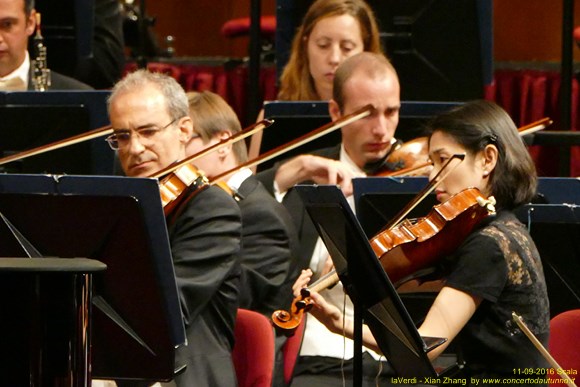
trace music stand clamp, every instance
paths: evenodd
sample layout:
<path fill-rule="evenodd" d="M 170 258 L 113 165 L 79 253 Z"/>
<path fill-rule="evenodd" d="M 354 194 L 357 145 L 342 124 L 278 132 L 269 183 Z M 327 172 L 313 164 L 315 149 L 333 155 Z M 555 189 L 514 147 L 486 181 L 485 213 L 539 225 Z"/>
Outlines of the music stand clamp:
<path fill-rule="evenodd" d="M 301 185 L 296 188 L 304 204 L 331 256 L 338 274 L 354 304 L 363 308 L 364 320 L 372 332 L 381 350 L 398 376 L 421 379 L 427 377 L 436 378 L 456 372 L 459 366 L 456 361 L 450 366 L 432 363 L 426 353 L 446 341 L 441 338 L 422 338 L 389 279 L 381 266 L 364 233 L 340 189 L 335 186 L 313 186 Z M 443 359 L 448 365 L 449 359 Z"/>
<path fill-rule="evenodd" d="M 6 221 L 0 223 L 0 257 L 26 257 L 30 251 L 71 264 L 78 263 L 76 257 L 86 257 L 102 261 L 108 269 L 93 278 L 93 319 L 91 364 L 86 367 L 92 370 L 92 377 L 106 379 L 169 380 L 174 376 L 175 348 L 185 343 L 185 335 L 164 216 L 156 180 L 118 177 L 23 175 L 0 175 L 0 212 Z M 30 340 L 31 346 L 23 345 L 19 347 L 26 358 L 36 346 L 53 345 L 47 342 Z M 38 288 L 56 300 L 52 305 L 60 305 L 51 285 Z M 45 338 L 59 340 L 59 331 L 48 331 Z M 72 289 L 60 286 L 62 293 Z M 12 229 L 22 236 L 19 241 Z M 49 259 L 38 257 L 39 262 Z M 27 384 L 21 380 L 18 385 Z"/>

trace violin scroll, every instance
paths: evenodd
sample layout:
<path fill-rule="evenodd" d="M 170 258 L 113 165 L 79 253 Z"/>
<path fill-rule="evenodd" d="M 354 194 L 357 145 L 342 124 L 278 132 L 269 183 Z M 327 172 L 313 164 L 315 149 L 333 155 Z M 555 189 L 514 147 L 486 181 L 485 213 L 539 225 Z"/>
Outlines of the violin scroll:
<path fill-rule="evenodd" d="M 281 331 L 283 333 L 288 337 L 292 336 L 302 320 L 304 313 L 308 312 L 312 307 L 313 303 L 310 297 L 310 290 L 304 287 L 301 291 L 301 295 L 293 300 L 290 312 L 283 310 L 277 310 L 272 315 L 272 321 L 277 330 Z"/>

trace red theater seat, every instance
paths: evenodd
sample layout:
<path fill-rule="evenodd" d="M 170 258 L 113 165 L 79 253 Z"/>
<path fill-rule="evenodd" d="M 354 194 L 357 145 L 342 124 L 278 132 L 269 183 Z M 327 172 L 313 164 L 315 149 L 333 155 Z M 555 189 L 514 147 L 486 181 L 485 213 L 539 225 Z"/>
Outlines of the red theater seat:
<path fill-rule="evenodd" d="M 238 381 L 238 387 L 268 387 L 272 386 L 274 367 L 274 332 L 270 320 L 261 314 L 253 311 L 242 309 L 238 309 L 235 330 L 235 343 L 232 355 Z"/>
<path fill-rule="evenodd" d="M 228 38 L 233 38 L 241 36 L 246 36 L 249 34 L 250 26 L 250 18 L 247 17 L 229 20 L 222 26 L 221 33 L 222 35 Z M 276 20 L 275 16 L 261 16 L 260 25 L 261 34 L 263 38 L 273 39 L 276 31 Z"/>
<path fill-rule="evenodd" d="M 566 370 L 580 370 L 580 309 L 574 309 L 559 314 L 551 319 L 550 326 L 549 352 L 562 368 Z M 550 384 L 553 386 L 562 386 L 558 379 Z M 577 378 L 577 375 L 569 375 L 573 378 Z"/>

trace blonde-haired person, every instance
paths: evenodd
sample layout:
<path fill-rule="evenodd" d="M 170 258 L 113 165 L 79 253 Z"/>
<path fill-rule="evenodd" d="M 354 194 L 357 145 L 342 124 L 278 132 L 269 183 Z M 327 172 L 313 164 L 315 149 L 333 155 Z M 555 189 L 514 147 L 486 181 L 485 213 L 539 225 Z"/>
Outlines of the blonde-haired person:
<path fill-rule="evenodd" d="M 193 162 L 210 179 L 227 171 L 236 170 L 222 179 L 236 195 L 236 199 L 242 213 L 242 248 L 240 254 L 242 270 L 239 303 L 239 307 L 256 311 L 270 317 L 274 310 L 288 307 L 292 298 L 291 286 L 301 272 L 293 258 L 296 254 L 297 237 L 292 220 L 285 207 L 276 201 L 251 172 L 248 168 L 235 169 L 247 160 L 246 143 L 242 140 L 211 153 Z M 197 153 L 208 147 L 241 131 L 241 126 L 232 108 L 218 95 L 208 91 L 200 93 L 188 93 L 190 114 L 193 122 L 193 135 L 186 147 L 186 156 Z"/>
<path fill-rule="evenodd" d="M 332 96 L 332 86 L 335 72 L 339 65 L 347 58 L 364 51 L 382 54 L 382 50 L 379 38 L 379 32 L 373 11 L 364 0 L 316 0 L 310 7 L 304 17 L 301 25 L 294 36 L 289 59 L 282 73 L 280 80 L 279 100 L 295 101 L 308 100 L 330 100 Z M 251 159 L 259 155 L 262 134 L 258 133 L 252 137 L 249 154 Z M 259 118 L 263 118 L 263 110 Z"/>
<path fill-rule="evenodd" d="M 288 308 L 292 300 L 292 285 L 300 273 L 301 268 L 298 263 L 298 237 L 291 217 L 286 208 L 273 197 L 251 172 L 248 168 L 241 168 L 222 179 L 234 193 L 242 215 L 242 230 L 240 258 L 241 268 L 239 299 L 239 307 L 256 311 L 270 317 L 275 310 Z M 190 116 L 193 122 L 193 136 L 185 148 L 188 156 L 199 152 L 208 147 L 241 131 L 241 126 L 233 109 L 218 95 L 208 91 L 188 93 Z M 245 141 L 241 140 L 232 145 L 211 153 L 195 161 L 194 164 L 210 178 L 236 168 L 247 160 L 247 151 Z M 282 356 L 281 349 L 286 338 L 280 335 L 276 339 L 276 371 L 277 378 L 282 378 Z"/>

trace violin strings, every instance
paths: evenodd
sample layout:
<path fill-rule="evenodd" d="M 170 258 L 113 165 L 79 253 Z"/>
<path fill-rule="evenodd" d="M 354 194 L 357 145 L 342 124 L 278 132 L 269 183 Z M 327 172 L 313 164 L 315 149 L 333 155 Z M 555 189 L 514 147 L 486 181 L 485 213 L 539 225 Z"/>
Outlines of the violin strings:
<path fill-rule="evenodd" d="M 462 162 L 465 157 L 465 154 L 454 154 L 449 159 L 435 176 L 423 190 L 416 195 L 414 199 L 393 218 L 381 231 L 392 229 L 398 224 L 429 194 L 456 168 L 448 169 L 448 167 L 453 160 L 458 159 Z M 446 171 L 444 175 L 442 173 Z"/>

